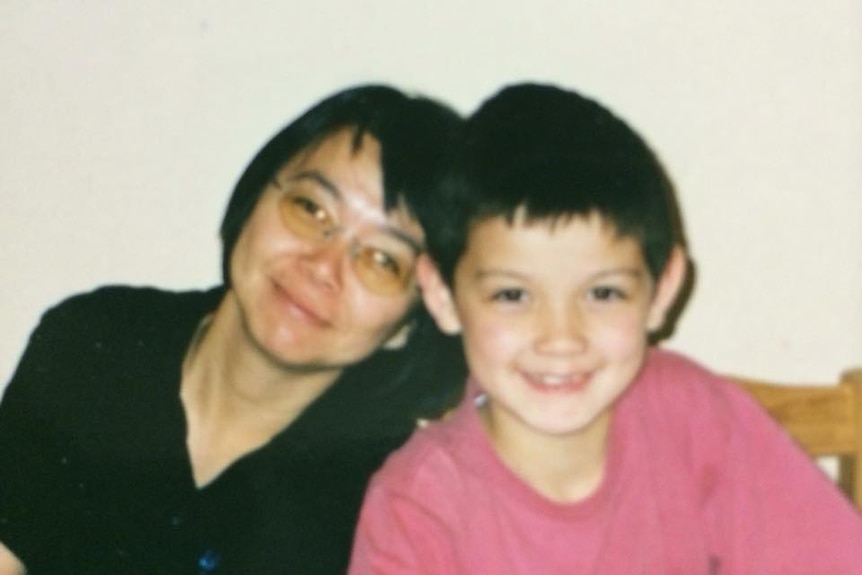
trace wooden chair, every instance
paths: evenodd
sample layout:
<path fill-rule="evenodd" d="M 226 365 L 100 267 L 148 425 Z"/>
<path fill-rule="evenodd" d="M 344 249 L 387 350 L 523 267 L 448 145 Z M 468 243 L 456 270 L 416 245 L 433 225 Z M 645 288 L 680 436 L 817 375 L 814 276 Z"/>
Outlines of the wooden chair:
<path fill-rule="evenodd" d="M 799 386 L 734 377 L 729 378 L 748 390 L 759 402 L 813 458 L 837 456 L 839 465 L 837 482 L 839 486 L 858 507 L 862 508 L 862 368 L 844 372 L 839 384 L 816 386 Z"/>

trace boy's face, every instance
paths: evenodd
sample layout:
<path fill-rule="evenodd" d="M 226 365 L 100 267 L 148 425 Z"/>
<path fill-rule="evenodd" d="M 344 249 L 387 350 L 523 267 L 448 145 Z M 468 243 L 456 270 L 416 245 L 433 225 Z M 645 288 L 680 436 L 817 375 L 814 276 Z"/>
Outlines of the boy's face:
<path fill-rule="evenodd" d="M 597 216 L 528 224 L 518 217 L 511 226 L 501 216 L 479 223 L 471 229 L 465 252 L 456 267 L 453 292 L 445 287 L 427 261 L 422 261 L 420 277 L 426 302 L 441 328 L 450 333 L 461 332 L 471 372 L 488 395 L 486 416 L 492 433 L 522 433 L 552 435 L 582 434 L 605 423 L 613 404 L 636 376 L 645 358 L 648 331 L 659 328 L 681 282 L 685 258 L 678 249 L 658 284 L 651 278 L 639 244 L 633 239 L 619 236 Z"/>

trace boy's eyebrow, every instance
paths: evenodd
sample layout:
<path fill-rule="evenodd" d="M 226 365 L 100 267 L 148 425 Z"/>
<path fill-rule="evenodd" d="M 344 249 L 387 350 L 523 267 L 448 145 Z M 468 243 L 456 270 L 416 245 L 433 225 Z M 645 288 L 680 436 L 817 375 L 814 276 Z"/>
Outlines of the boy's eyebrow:
<path fill-rule="evenodd" d="M 334 198 L 339 201 L 343 199 L 342 193 L 334 183 L 327 178 L 320 172 L 316 170 L 307 170 L 298 173 L 287 180 L 293 182 L 298 181 L 309 180 L 317 184 Z M 417 255 L 425 251 L 423 243 L 404 231 L 388 223 L 384 223 L 380 228 L 382 232 L 405 244 Z"/>
<path fill-rule="evenodd" d="M 592 280 L 614 275 L 625 275 L 634 277 L 640 279 L 648 275 L 645 270 L 635 267 L 625 267 L 623 268 L 617 268 L 606 270 L 601 270 L 595 273 L 585 276 Z M 492 276 L 506 276 L 514 278 L 521 278 L 530 274 L 519 272 L 515 270 L 510 270 L 503 268 L 489 268 L 485 269 L 481 269 L 476 272 L 476 279 L 482 279 Z"/>
<path fill-rule="evenodd" d="M 480 280 L 488 277 L 497 276 L 505 276 L 510 277 L 519 278 L 525 275 L 514 271 L 496 268 L 489 268 L 487 269 L 480 269 L 475 272 L 475 277 Z"/>
<path fill-rule="evenodd" d="M 634 276 L 638 278 L 644 277 L 646 275 L 646 270 L 634 267 L 635 268 L 630 267 L 626 268 L 619 268 L 600 271 L 589 277 L 598 278 L 611 275 L 625 275 Z"/>

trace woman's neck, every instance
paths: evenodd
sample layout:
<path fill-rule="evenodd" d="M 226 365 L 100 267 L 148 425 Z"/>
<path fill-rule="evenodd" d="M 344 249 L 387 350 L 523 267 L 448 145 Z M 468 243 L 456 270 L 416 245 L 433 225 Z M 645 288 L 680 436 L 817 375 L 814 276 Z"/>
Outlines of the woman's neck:
<path fill-rule="evenodd" d="M 280 366 L 259 349 L 244 328 L 238 311 L 229 291 L 212 316 L 204 320 L 191 344 L 184 364 L 180 393 L 188 425 L 187 441 L 196 483 L 200 486 L 208 483 L 239 458 L 261 447 L 294 422 L 306 408 L 332 385 L 340 374 L 337 370 L 321 372 L 301 372 Z"/>

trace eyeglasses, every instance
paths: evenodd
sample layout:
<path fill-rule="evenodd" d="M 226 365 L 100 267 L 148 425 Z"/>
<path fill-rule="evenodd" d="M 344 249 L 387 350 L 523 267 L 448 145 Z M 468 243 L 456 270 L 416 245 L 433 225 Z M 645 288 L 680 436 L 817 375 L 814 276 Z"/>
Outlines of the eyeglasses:
<path fill-rule="evenodd" d="M 399 235 L 382 230 L 374 230 L 362 237 L 353 236 L 349 252 L 354 271 L 362 284 L 371 291 L 380 295 L 397 295 L 405 292 L 411 284 L 418 254 L 418 249 Z M 278 202 L 281 219 L 287 228 L 301 238 L 315 242 L 324 243 L 349 230 L 341 224 L 338 213 L 342 208 L 336 194 L 311 180 L 299 179 L 284 184 L 273 179 L 273 185 L 282 192 Z"/>

